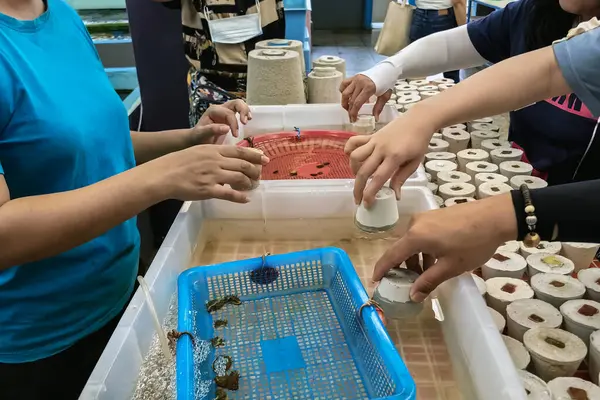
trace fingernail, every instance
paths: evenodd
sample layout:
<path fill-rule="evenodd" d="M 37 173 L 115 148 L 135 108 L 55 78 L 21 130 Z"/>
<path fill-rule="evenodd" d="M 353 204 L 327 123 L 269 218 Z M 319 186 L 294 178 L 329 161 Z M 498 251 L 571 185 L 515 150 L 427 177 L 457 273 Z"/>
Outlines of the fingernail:
<path fill-rule="evenodd" d="M 395 188 L 396 199 L 399 200 L 401 199 L 401 191 L 398 187 L 396 190 Z"/>
<path fill-rule="evenodd" d="M 428 295 L 428 294 L 421 292 L 414 292 L 416 293 L 412 293 L 410 297 L 413 302 L 420 303 L 424 301 Z"/>
<path fill-rule="evenodd" d="M 248 119 L 252 119 L 253 118 L 251 112 L 248 112 Z"/>
<path fill-rule="evenodd" d="M 220 129 L 221 132 L 225 133 L 229 131 L 230 129 L 229 127 L 225 126 L 221 126 Z"/>
<path fill-rule="evenodd" d="M 266 164 L 270 162 L 270 159 L 266 156 L 262 156 L 261 158 L 261 162 L 264 164 Z"/>
<path fill-rule="evenodd" d="M 244 200 L 246 203 L 250 202 L 250 198 L 246 196 L 244 199 Z"/>

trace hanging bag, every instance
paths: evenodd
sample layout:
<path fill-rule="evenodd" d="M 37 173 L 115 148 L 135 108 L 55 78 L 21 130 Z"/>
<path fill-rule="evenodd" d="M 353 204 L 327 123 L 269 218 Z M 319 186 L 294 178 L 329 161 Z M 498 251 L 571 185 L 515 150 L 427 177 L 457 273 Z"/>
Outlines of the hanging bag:
<path fill-rule="evenodd" d="M 413 12 L 413 8 L 404 0 L 397 1 L 393 0 L 388 7 L 383 27 L 380 33 L 375 46 L 375 51 L 379 54 L 387 56 L 392 56 L 407 46 L 410 42 L 409 36 Z"/>

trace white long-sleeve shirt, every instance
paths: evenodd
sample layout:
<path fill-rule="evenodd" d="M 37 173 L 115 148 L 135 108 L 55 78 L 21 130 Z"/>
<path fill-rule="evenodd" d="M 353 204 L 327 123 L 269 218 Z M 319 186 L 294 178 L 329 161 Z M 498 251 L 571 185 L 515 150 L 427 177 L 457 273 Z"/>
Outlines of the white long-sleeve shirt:
<path fill-rule="evenodd" d="M 421 77 L 437 74 L 443 72 L 483 65 L 486 61 L 476 50 L 469 37 L 466 25 L 437 33 L 425 37 L 412 43 L 395 55 L 384 60 L 368 70 L 361 73 L 371 79 L 376 85 L 376 96 L 380 95 L 392 88 L 398 79 Z"/>

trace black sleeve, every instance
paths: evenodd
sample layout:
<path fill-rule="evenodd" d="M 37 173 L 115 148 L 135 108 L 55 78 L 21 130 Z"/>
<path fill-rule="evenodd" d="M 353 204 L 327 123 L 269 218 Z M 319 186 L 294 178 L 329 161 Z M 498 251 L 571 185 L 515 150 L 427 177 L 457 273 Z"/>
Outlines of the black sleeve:
<path fill-rule="evenodd" d="M 536 229 L 542 240 L 546 240 L 598 243 L 600 242 L 600 187 L 600 180 L 595 180 L 555 186 L 535 190 L 531 190 L 531 197 L 538 223 Z M 519 189 L 511 192 L 517 220 L 518 228 L 518 240 L 522 240 L 529 231 L 525 219 L 526 215 L 524 210 L 525 206 L 523 196 Z M 555 226 L 559 229 L 557 238 L 552 238 Z"/>
<path fill-rule="evenodd" d="M 164 6 L 170 9 L 181 9 L 181 0 L 172 0 L 172 1 L 161 3 Z"/>

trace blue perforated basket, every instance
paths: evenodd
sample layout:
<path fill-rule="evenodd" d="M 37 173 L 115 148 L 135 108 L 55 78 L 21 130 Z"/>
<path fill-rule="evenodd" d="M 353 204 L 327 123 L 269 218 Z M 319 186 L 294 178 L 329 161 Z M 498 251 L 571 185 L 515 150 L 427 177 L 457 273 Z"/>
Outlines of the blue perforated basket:
<path fill-rule="evenodd" d="M 203 397 L 198 394 L 214 376 L 212 363 L 217 355 L 230 355 L 233 360 L 233 369 L 241 374 L 239 391 L 227 391 L 229 399 L 416 399 L 415 384 L 375 310 L 370 307 L 365 307 L 359 317 L 358 310 L 368 297 L 347 254 L 338 248 L 324 248 L 286 254 L 193 268 L 182 273 L 178 279 L 179 331 L 192 333 L 198 341 L 220 336 L 225 340 L 225 346 L 210 351 L 208 358 L 195 363 L 192 340 L 185 334 L 177 343 L 177 386 L 178 400 L 215 399 L 215 384 L 210 384 L 210 393 Z M 205 307 L 206 301 L 236 294 L 242 301 L 241 305 L 228 305 L 210 315 Z M 212 324 L 219 319 L 228 319 L 228 327 L 215 329 Z"/>

